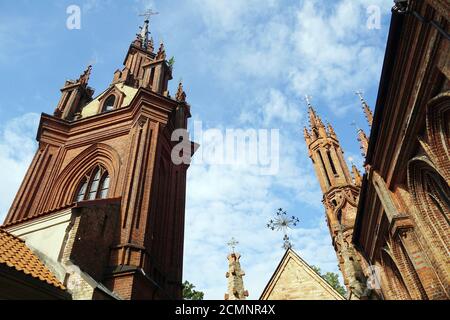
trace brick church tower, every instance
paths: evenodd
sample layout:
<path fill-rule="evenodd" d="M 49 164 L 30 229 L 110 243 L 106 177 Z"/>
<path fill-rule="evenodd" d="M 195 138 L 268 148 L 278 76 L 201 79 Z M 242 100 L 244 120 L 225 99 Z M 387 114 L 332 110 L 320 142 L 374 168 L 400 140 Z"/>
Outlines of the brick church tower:
<path fill-rule="evenodd" d="M 93 98 L 94 90 L 88 86 L 91 66 L 76 80 L 66 82 L 61 91 L 62 95 L 53 115 L 42 114 L 37 136 L 39 147 L 7 216 L 3 228 L 23 240 L 65 285 L 75 299 L 181 299 L 187 164 L 175 165 L 170 158 L 174 143 L 170 139 L 175 129 L 186 129 L 190 111 L 182 85 L 174 97 L 169 94 L 168 83 L 172 78 L 172 66 L 168 63 L 163 43 L 154 53 L 154 45 L 148 31 L 149 22 L 146 21 L 126 54 L 123 68 L 114 72 L 112 83 L 103 93 Z"/>
<path fill-rule="evenodd" d="M 366 277 L 364 273 L 364 261 L 352 244 L 352 239 L 361 180 L 361 175 L 355 166 L 351 169 L 356 177 L 352 177 L 345 161 L 343 151 L 333 127 L 329 124 L 325 126 L 308 100 L 310 128 L 304 128 L 304 134 L 310 157 L 313 163 L 323 194 L 323 201 L 326 211 L 326 217 L 332 240 L 338 259 L 340 269 L 343 275 L 345 284 L 351 299 L 367 299 Z"/>

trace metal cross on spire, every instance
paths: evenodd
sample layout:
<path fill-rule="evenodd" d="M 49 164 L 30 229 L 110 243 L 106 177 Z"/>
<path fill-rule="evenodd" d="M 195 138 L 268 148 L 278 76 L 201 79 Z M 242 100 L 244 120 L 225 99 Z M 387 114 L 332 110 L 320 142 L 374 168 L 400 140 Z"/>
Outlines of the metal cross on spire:
<path fill-rule="evenodd" d="M 232 238 L 227 244 L 232 250 L 233 253 L 235 253 L 235 248 L 239 243 L 233 236 Z"/>
<path fill-rule="evenodd" d="M 155 15 L 156 15 L 160 14 L 158 12 L 154 12 L 152 9 L 148 9 L 148 10 L 140 14 L 139 16 L 145 17 L 147 22 L 149 22 L 151 17 Z"/>
<path fill-rule="evenodd" d="M 144 27 L 140 27 L 141 31 L 139 35 L 140 39 L 142 42 L 142 48 L 146 49 L 148 48 L 149 40 L 149 33 L 150 35 L 149 28 L 150 18 L 155 15 L 160 14 L 157 12 L 155 12 L 150 9 L 147 10 L 147 11 L 139 15 L 145 17 L 146 19 L 143 26 Z"/>
<path fill-rule="evenodd" d="M 274 231 L 281 231 L 285 234 L 283 239 L 284 243 L 283 248 L 286 250 L 292 248 L 292 244 L 288 235 L 287 234 L 288 229 L 292 229 L 297 226 L 300 221 L 297 217 L 293 216 L 290 217 L 286 214 L 288 213 L 281 208 L 277 210 L 275 219 L 271 219 L 267 225 L 267 229 L 268 228 Z"/>

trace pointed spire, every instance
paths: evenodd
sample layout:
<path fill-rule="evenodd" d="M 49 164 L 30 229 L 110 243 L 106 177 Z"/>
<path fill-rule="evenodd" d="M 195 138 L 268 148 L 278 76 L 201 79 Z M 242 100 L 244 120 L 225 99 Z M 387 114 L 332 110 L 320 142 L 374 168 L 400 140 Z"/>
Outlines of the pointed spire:
<path fill-rule="evenodd" d="M 356 166 L 356 165 L 352 163 L 352 171 L 354 179 L 355 185 L 360 187 L 362 184 L 362 177 L 360 172 Z"/>
<path fill-rule="evenodd" d="M 92 65 L 89 65 L 87 68 L 79 78 L 77 81 L 79 84 L 83 84 L 83 85 L 88 83 L 91 73 L 92 69 Z"/>
<path fill-rule="evenodd" d="M 142 17 L 145 17 L 144 25 L 139 29 L 141 30 L 139 34 L 137 34 L 138 39 L 141 45 L 141 48 L 145 50 L 152 48 L 152 53 L 153 51 L 153 46 L 154 45 L 150 44 L 149 37 L 150 32 L 149 31 L 150 18 L 155 15 L 156 15 L 160 14 L 157 12 L 155 12 L 150 9 L 145 12 L 139 15 Z"/>
<path fill-rule="evenodd" d="M 318 121 L 317 122 L 318 117 L 311 103 L 311 96 L 307 95 L 305 97 L 306 104 L 307 102 L 309 117 L 310 123 L 310 127 L 313 128 L 313 127 L 317 127 Z"/>
<path fill-rule="evenodd" d="M 313 140 L 317 139 L 318 138 L 326 138 L 327 136 L 326 128 L 321 119 L 316 113 L 316 112 L 310 101 L 311 96 L 305 96 L 305 100 L 308 106 L 309 119 L 310 123 L 310 127 L 312 132 L 311 135 Z"/>
<path fill-rule="evenodd" d="M 363 96 L 363 92 L 361 91 L 357 91 L 356 93 L 360 98 L 365 115 L 370 127 L 372 126 L 373 120 L 373 114 L 369 106 L 365 100 Z"/>
<path fill-rule="evenodd" d="M 186 93 L 184 91 L 182 81 L 180 81 L 179 84 L 178 89 L 176 95 L 176 101 L 181 102 L 186 102 Z"/>
<path fill-rule="evenodd" d="M 161 40 L 160 44 L 160 48 L 159 46 L 158 52 L 156 56 L 156 60 L 165 60 L 166 58 L 166 54 L 164 44 Z"/>

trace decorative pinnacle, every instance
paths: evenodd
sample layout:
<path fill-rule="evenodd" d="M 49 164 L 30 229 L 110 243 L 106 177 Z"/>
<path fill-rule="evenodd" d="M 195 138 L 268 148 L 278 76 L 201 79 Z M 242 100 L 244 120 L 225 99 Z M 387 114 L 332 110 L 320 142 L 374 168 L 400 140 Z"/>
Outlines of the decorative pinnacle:
<path fill-rule="evenodd" d="M 292 229 L 297 226 L 300 221 L 297 217 L 294 216 L 290 217 L 286 214 L 288 213 L 281 208 L 277 210 L 275 219 L 271 219 L 266 226 L 270 229 L 274 231 L 281 231 L 285 234 L 283 239 L 284 243 L 283 248 L 287 250 L 288 249 L 292 248 L 292 244 L 288 235 L 287 234 L 288 229 Z"/>
<path fill-rule="evenodd" d="M 372 126 L 373 120 L 373 115 L 372 111 L 369 106 L 365 100 L 363 96 L 363 92 L 360 90 L 354 93 L 360 97 L 360 98 L 364 112 L 370 127 Z"/>
<path fill-rule="evenodd" d="M 89 80 L 91 73 L 92 69 L 92 65 L 89 65 L 87 68 L 80 77 L 78 81 L 79 83 L 83 84 L 87 84 Z"/>
<path fill-rule="evenodd" d="M 226 244 L 232 249 L 232 253 L 235 253 L 235 248 L 239 243 L 233 236 L 230 241 Z"/>

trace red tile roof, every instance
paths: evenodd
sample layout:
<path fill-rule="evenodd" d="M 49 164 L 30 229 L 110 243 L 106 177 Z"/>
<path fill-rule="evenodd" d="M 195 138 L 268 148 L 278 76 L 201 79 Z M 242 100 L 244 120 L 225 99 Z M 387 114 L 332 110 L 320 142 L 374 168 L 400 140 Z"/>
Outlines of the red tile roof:
<path fill-rule="evenodd" d="M 18 271 L 24 273 L 62 290 L 67 290 L 64 286 L 56 277 L 26 245 L 24 241 L 3 230 L 0 227 L 0 265 L 5 265 Z"/>

